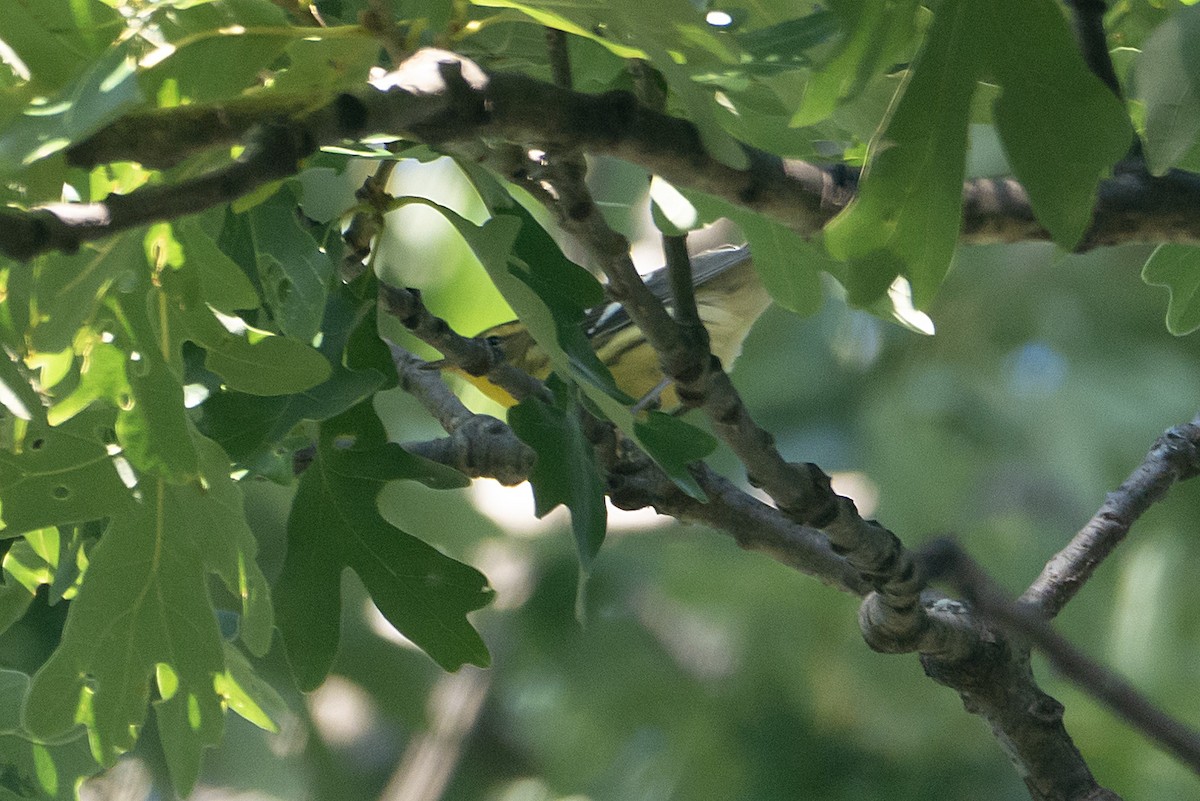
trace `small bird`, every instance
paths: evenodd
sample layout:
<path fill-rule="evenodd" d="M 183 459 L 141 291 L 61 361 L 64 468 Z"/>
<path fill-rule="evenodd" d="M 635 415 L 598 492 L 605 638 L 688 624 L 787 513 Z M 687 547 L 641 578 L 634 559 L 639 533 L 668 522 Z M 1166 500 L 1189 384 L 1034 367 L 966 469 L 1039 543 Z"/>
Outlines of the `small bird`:
<path fill-rule="evenodd" d="M 770 298 L 754 270 L 748 246 L 725 246 L 693 256 L 691 261 L 696 304 L 700 318 L 709 332 L 711 351 L 728 370 L 741 352 L 744 341 L 754 323 L 770 304 Z M 598 357 L 610 370 L 618 386 L 631 397 L 642 399 L 639 405 L 656 398 L 667 409 L 679 405 L 675 390 L 664 378 L 657 355 L 621 304 L 610 302 L 585 311 L 585 334 Z M 546 378 L 552 370 L 551 360 L 518 319 L 488 328 L 476 336 L 489 339 L 498 345 L 509 363 L 540 379 Z M 643 277 L 647 287 L 670 308 L 669 272 L 664 266 Z M 517 403 L 512 396 L 483 377 L 471 376 L 456 370 L 492 399 L 507 407 Z"/>

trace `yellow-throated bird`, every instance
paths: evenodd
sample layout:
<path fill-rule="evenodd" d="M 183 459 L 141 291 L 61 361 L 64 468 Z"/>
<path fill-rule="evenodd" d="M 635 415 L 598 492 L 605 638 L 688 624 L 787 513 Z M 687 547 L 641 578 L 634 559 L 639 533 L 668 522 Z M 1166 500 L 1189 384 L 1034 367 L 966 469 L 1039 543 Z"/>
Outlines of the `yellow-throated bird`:
<path fill-rule="evenodd" d="M 753 324 L 771 302 L 754 269 L 748 248 L 728 246 L 698 254 L 691 259 L 696 302 L 699 315 L 709 332 L 711 349 L 727 370 L 741 351 L 743 342 Z M 599 358 L 611 371 L 618 386 L 633 398 L 644 399 L 659 390 L 664 378 L 656 354 L 623 307 L 614 302 L 587 309 L 584 322 L 586 336 Z M 498 344 L 509 363 L 540 379 L 547 377 L 553 368 L 549 358 L 520 321 L 511 321 L 484 330 L 477 336 L 491 339 Z M 655 295 L 670 305 L 669 279 L 666 268 L 661 268 L 645 276 L 645 282 Z M 488 396 L 507 407 L 516 403 L 511 395 L 482 377 L 464 375 Z M 672 385 L 661 389 L 660 401 L 663 407 L 672 408 L 679 403 Z"/>

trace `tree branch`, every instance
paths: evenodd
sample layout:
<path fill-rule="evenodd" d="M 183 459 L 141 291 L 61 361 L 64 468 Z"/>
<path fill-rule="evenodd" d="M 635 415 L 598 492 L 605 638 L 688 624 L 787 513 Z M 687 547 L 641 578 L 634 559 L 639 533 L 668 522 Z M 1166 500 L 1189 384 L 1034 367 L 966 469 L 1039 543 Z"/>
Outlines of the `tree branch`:
<path fill-rule="evenodd" d="M 411 453 L 455 468 L 471 478 L 490 477 L 507 486 L 514 486 L 527 480 L 536 458 L 532 449 L 519 439 L 508 425 L 492 416 L 472 413 L 445 383 L 439 371 L 429 369 L 429 365 L 404 349 L 389 342 L 401 387 L 416 398 L 450 435 L 433 441 L 404 443 L 403 447 Z"/>
<path fill-rule="evenodd" d="M 546 388 L 541 382 L 505 361 L 501 352 L 485 340 L 459 335 L 442 319 L 432 314 L 423 304 L 418 290 L 400 288 L 380 283 L 379 300 L 381 310 L 395 317 L 416 336 L 445 355 L 450 365 L 474 376 L 483 376 L 519 400 L 532 395 L 548 396 Z"/>
<path fill-rule="evenodd" d="M 1200 733 L 1175 720 L 1153 704 L 1124 679 L 1083 654 L 1053 629 L 1047 619 L 1034 607 L 1010 601 L 990 576 L 951 539 L 934 541 L 924 552 L 924 562 L 933 577 L 945 578 L 964 594 L 979 613 L 1021 639 L 1030 642 L 1045 654 L 1056 670 L 1181 761 L 1200 774 Z"/>
<path fill-rule="evenodd" d="M 1039 576 L 1021 597 L 1021 603 L 1047 619 L 1053 618 L 1082 587 L 1100 564 L 1125 537 L 1133 524 L 1151 505 L 1161 499 L 1175 483 L 1200 475 L 1200 414 L 1190 422 L 1171 428 L 1158 438 L 1143 461 L 1118 488 L 1107 496 L 1103 505 L 1087 524 L 1072 538 L 1071 542 L 1047 563 Z"/>
<path fill-rule="evenodd" d="M 256 147 L 255 158 L 176 185 L 148 187 L 95 204 L 57 204 L 30 210 L 0 209 L 0 252 L 22 260 L 49 250 L 73 250 L 83 243 L 144 223 L 182 216 L 237 197 L 263 184 L 295 172 L 298 159 L 319 147 L 384 131 L 436 145 L 490 138 L 538 145 L 550 152 L 581 150 L 623 158 L 682 186 L 702 191 L 775 219 L 803 236 L 813 235 L 856 195 L 858 171 L 783 158 L 743 145 L 750 166 L 742 171 L 723 164 L 706 153 L 694 124 L 640 106 L 627 92 L 586 95 L 519 75 L 483 72 L 476 64 L 447 51 L 421 50 L 376 88 L 343 94 L 322 109 L 267 127 L 283 132 L 281 149 Z M 1200 242 L 1200 175 L 1174 170 L 1161 177 L 1150 176 L 1141 165 L 1132 162 L 1100 185 L 1092 224 L 1076 250 L 1133 242 Z M 125 136 L 108 127 L 68 150 L 71 162 L 84 167 L 121 159 L 153 163 L 169 144 L 202 141 L 210 134 L 194 125 L 195 110 L 133 114 L 116 123 Z M 1013 179 L 983 178 L 964 183 L 962 242 L 972 244 L 1050 240 L 1048 232 L 1037 222 L 1024 189 Z M 238 125 L 217 127 L 212 142 L 226 142 L 248 123 L 242 105 Z M 278 118 L 278 108 L 263 110 L 265 117 Z M 210 115 L 220 121 L 222 108 Z"/>

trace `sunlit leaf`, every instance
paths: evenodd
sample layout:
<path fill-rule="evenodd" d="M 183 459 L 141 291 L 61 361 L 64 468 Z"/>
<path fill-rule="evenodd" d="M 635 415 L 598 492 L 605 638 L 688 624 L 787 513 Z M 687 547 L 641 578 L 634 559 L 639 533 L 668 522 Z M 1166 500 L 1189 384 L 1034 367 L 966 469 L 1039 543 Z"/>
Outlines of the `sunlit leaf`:
<path fill-rule="evenodd" d="M 386 383 L 387 377 L 369 358 L 369 348 L 383 349 L 383 353 L 375 355 L 387 358 L 386 347 L 378 338 L 373 310 L 359 318 L 360 306 L 344 287 L 329 295 L 325 308 L 320 352 L 332 367 L 330 377 L 322 383 L 296 394 L 266 397 L 231 391 L 214 392 L 203 404 L 203 416 L 199 424 L 201 430 L 221 443 L 233 460 L 244 464 L 262 457 L 303 420 L 323 420 L 341 413 L 369 397 Z M 361 341 L 353 360 L 347 352 L 348 343 L 354 338 L 355 332 L 361 332 Z"/>
<path fill-rule="evenodd" d="M 832 255 L 849 263 L 846 282 L 852 302 L 865 306 L 881 296 L 899 272 L 910 278 L 917 307 L 927 307 L 947 270 L 959 234 L 969 103 L 978 76 L 978 45 L 973 35 L 980 8 L 974 0 L 949 0 L 939 6 L 922 51 L 911 71 L 888 121 L 872 143 L 872 158 L 863 174 L 857 199 L 825 228 L 825 243 Z"/>
<path fill-rule="evenodd" d="M 914 0 L 887 3 L 871 2 L 832 3 L 830 17 L 837 18 L 846 29 L 838 53 L 816 70 L 805 86 L 802 101 L 789 123 L 795 127 L 814 125 L 830 116 L 839 104 L 861 92 L 881 68 L 890 66 L 888 59 L 896 59 L 911 39 L 915 29 L 919 4 Z M 823 24 L 830 24 L 827 17 Z"/>
<path fill-rule="evenodd" d="M 98 410 L 91 413 L 78 415 L 62 425 L 32 427 L 15 453 L 0 450 L 0 514 L 6 527 L 3 534 L 9 536 L 44 527 L 96 519 L 125 510 L 132 501 L 107 450 L 113 424 L 112 414 Z"/>
<path fill-rule="evenodd" d="M 288 395 L 306 390 L 327 380 L 331 373 L 331 365 L 313 346 L 286 336 L 277 336 L 250 328 L 241 318 L 228 317 L 221 322 L 203 300 L 198 270 L 186 263 L 181 269 L 165 271 L 159 282 L 160 301 L 167 313 L 160 318 L 160 333 L 169 339 L 173 358 L 181 361 L 181 342 L 188 339 L 206 350 L 205 367 L 221 377 L 230 389 L 257 395 Z"/>
<path fill-rule="evenodd" d="M 194 781 L 201 747 L 217 743 L 223 729 L 223 709 L 213 686 L 214 677 L 225 670 L 223 647 L 208 589 L 208 573 L 216 573 L 243 608 L 242 639 L 258 654 L 269 646 L 271 614 L 265 581 L 254 560 L 255 545 L 244 518 L 240 491 L 228 477 L 226 456 L 210 441 L 197 439 L 204 472 L 196 481 L 175 486 L 158 477 L 140 485 L 141 499 L 113 514 L 107 530 L 91 553 L 86 582 L 70 609 L 60 645 L 35 676 L 24 713 L 24 724 L 34 735 L 54 739 L 72 730 L 82 701 L 89 699 L 92 741 L 107 762 L 132 746 L 150 700 L 150 679 L 157 671 L 163 696 L 159 718 L 176 788 L 186 795 Z"/>
<path fill-rule="evenodd" d="M 643 419 L 631 410 L 636 401 L 619 388 L 606 366 L 596 357 L 582 330 L 583 304 L 594 299 L 595 283 L 581 268 L 566 261 L 547 234 L 529 235 L 529 227 L 541 228 L 520 206 L 500 211 L 482 226 L 477 226 L 448 208 L 414 198 L 411 202 L 424 202 L 442 213 L 459 231 L 488 271 L 500 292 L 547 354 L 557 374 L 576 380 L 588 399 L 602 410 L 602 414 L 642 445 L 646 451 L 687 492 L 700 499 L 705 496 L 688 471 L 677 461 L 676 454 L 692 450 L 683 443 L 659 452 L 664 439 L 642 442 L 638 423 Z M 679 420 L 671 429 L 675 435 L 694 443 L 713 443 L 703 432 Z M 547 269 L 548 265 L 565 264 L 575 269 Z M 509 253 L 530 258 L 529 262 L 512 258 Z M 654 427 L 653 432 L 665 435 L 665 429 Z M 526 247 L 538 242 L 536 249 Z"/>
<path fill-rule="evenodd" d="M 118 280 L 144 272 L 146 268 L 140 232 L 131 232 L 104 241 L 94 246 L 86 246 L 74 255 L 50 254 L 38 258 L 34 265 L 35 274 L 32 290 L 38 314 L 31 322 L 30 338 L 34 349 L 47 352 L 58 352 L 70 347 L 77 331 L 84 323 L 92 319 L 104 295 Z"/>

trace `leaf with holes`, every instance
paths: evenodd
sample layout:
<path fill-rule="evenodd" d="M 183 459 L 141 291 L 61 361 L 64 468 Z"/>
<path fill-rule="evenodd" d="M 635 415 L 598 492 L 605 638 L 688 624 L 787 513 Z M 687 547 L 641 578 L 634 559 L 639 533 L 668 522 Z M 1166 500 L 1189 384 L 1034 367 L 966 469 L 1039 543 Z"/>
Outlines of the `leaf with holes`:
<path fill-rule="evenodd" d="M 283 333 L 303 342 L 311 341 L 320 328 L 329 283 L 335 269 L 331 260 L 308 231 L 302 226 L 297 210 L 298 198 L 292 188 L 286 187 L 241 215 L 234 215 L 233 226 L 253 242 L 253 268 L 257 273 L 266 300 L 274 315 L 276 324 Z M 227 231 L 235 237 L 236 231 Z"/>
<path fill-rule="evenodd" d="M 255 543 L 245 520 L 240 489 L 227 477 L 228 459 L 215 443 L 197 438 L 195 447 L 201 458 L 202 474 L 196 481 L 175 485 L 158 476 L 140 484 L 141 502 L 125 505 L 112 515 L 107 529 L 91 553 L 85 582 L 70 608 L 60 645 L 35 676 L 23 716 L 24 725 L 36 738 L 59 738 L 72 730 L 81 719 L 86 725 L 97 753 L 108 764 L 133 745 L 150 699 L 150 678 L 154 675 L 161 700 L 156 707 L 174 784 L 181 794 L 188 794 L 198 772 L 200 748 L 218 742 L 223 728 L 222 698 L 214 691 L 214 678 L 226 671 L 225 655 L 208 585 L 210 573 L 216 574 L 241 606 L 241 637 L 251 651 L 262 656 L 270 644 L 272 621 L 266 582 L 255 562 Z"/>
<path fill-rule="evenodd" d="M 78 329 L 94 316 L 103 296 L 114 283 L 137 270 L 145 268 L 141 232 L 129 232 L 94 246 L 86 246 L 74 255 L 52 254 L 40 257 L 34 263 L 33 304 L 37 311 L 29 332 L 30 343 L 35 350 L 46 352 L 58 352 L 69 348 Z"/>
<path fill-rule="evenodd" d="M 473 568 L 449 558 L 430 545 L 390 525 L 380 514 L 376 502 L 385 483 L 399 479 L 417 480 L 434 487 L 465 486 L 469 480 L 459 472 L 418 458 L 389 441 L 370 403 L 363 403 L 321 425 L 316 458 L 302 476 L 288 521 L 288 545 L 285 566 L 275 589 L 279 625 L 297 682 L 304 690 L 315 688 L 328 673 L 338 645 L 341 612 L 340 583 L 342 570 L 348 566 L 360 577 L 380 611 L 400 631 L 448 671 L 467 663 L 485 666 L 489 660 L 486 646 L 465 615 L 488 604 L 492 596 L 485 577 Z"/>
<path fill-rule="evenodd" d="M 2 536 L 11 536 L 47 526 L 68 524 L 102 518 L 126 509 L 132 500 L 106 448 L 113 435 L 113 415 L 109 410 L 96 409 L 77 416 L 59 426 L 33 424 L 14 453 L 0 449 L 0 514 L 5 526 Z"/>

